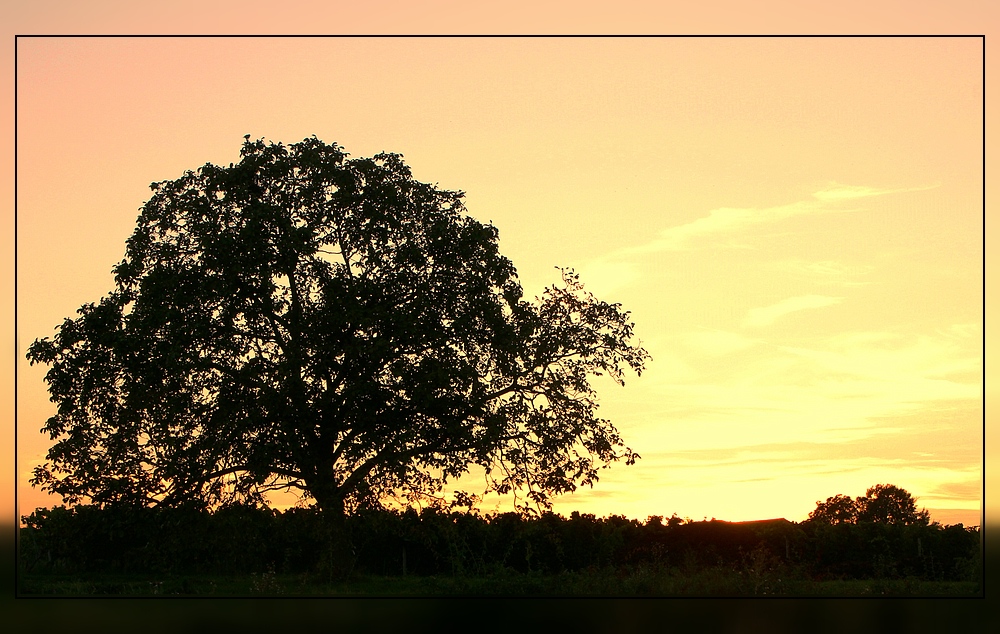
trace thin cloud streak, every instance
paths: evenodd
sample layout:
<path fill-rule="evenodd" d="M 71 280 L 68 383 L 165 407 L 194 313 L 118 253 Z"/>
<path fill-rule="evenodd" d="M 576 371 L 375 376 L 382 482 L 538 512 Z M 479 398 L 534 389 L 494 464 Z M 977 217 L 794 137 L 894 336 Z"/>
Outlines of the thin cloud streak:
<path fill-rule="evenodd" d="M 800 279 L 806 279 L 815 284 L 832 285 L 846 287 L 857 287 L 870 285 L 871 281 L 863 281 L 856 278 L 868 275 L 875 271 L 875 267 L 867 264 L 849 264 L 834 260 L 808 260 L 792 258 L 773 262 L 766 266 L 777 273 L 788 274 Z"/>
<path fill-rule="evenodd" d="M 922 191 L 937 188 L 940 184 L 907 188 L 883 189 L 865 186 L 844 185 L 833 182 L 823 189 L 813 193 L 809 199 L 767 208 L 745 208 L 725 207 L 712 210 L 707 215 L 684 224 L 666 228 L 654 239 L 646 243 L 617 249 L 582 263 L 577 267 L 592 290 L 609 293 L 640 282 L 643 276 L 636 258 L 667 252 L 687 251 L 702 245 L 712 238 L 722 239 L 710 244 L 718 248 L 753 248 L 745 244 L 734 244 L 733 236 L 752 227 L 799 216 L 863 211 L 861 207 L 845 207 L 842 203 L 891 194 Z M 859 286 L 867 283 L 836 279 L 841 276 L 867 274 L 873 269 L 868 266 L 848 266 L 832 261 L 809 262 L 797 261 L 784 263 L 803 272 L 822 275 L 831 282 L 846 286 Z"/>
<path fill-rule="evenodd" d="M 634 413 L 630 441 L 655 452 L 669 437 L 669 446 L 675 450 L 723 449 L 765 443 L 807 442 L 825 444 L 866 441 L 874 436 L 909 434 L 921 419 L 965 428 L 979 417 L 974 413 L 981 394 L 981 366 L 974 349 L 962 346 L 948 337 L 904 336 L 891 332 L 857 331 L 830 337 L 809 347 L 776 345 L 708 330 L 680 335 L 663 343 L 661 347 L 672 347 L 671 366 L 691 370 L 685 374 L 672 370 L 661 375 L 654 364 L 636 385 L 630 398 L 656 405 Z M 961 403 L 961 415 L 953 422 L 949 411 Z"/>
<path fill-rule="evenodd" d="M 749 338 L 739 334 L 720 330 L 703 328 L 695 331 L 684 333 L 678 337 L 679 343 L 689 350 L 713 357 L 728 356 L 756 345 L 761 342 L 756 339 Z"/>
<path fill-rule="evenodd" d="M 835 297 L 819 295 L 804 295 L 786 299 L 769 306 L 750 309 L 742 324 L 744 328 L 762 327 L 771 325 L 780 318 L 791 313 L 804 310 L 824 307 L 837 304 L 843 301 L 844 297 Z"/>
<path fill-rule="evenodd" d="M 853 212 L 861 209 L 837 207 L 836 203 L 857 200 L 890 194 L 920 191 L 936 188 L 939 184 L 909 188 L 887 189 L 831 183 L 827 188 L 814 193 L 811 199 L 768 208 L 721 208 L 710 211 L 709 215 L 685 224 L 667 228 L 661 232 L 658 238 L 646 244 L 619 250 L 616 255 L 634 255 L 687 249 L 695 239 L 715 235 L 735 232 L 750 226 L 773 222 L 796 216 L 835 212 Z"/>
<path fill-rule="evenodd" d="M 732 233 L 753 225 L 766 223 L 824 210 L 822 204 L 809 201 L 801 201 L 787 205 L 762 209 L 750 208 L 722 208 L 711 210 L 708 216 L 697 219 L 689 223 L 668 228 L 662 231 L 657 239 L 645 244 L 620 250 L 616 255 L 641 255 L 666 251 L 679 251 L 688 249 L 693 240 L 717 234 Z"/>
<path fill-rule="evenodd" d="M 819 192 L 814 193 L 813 197 L 823 201 L 831 201 L 855 199 L 871 197 L 897 193 L 904 193 L 929 190 L 940 187 L 941 183 L 936 183 L 932 185 L 913 187 L 909 188 L 887 189 L 880 189 L 863 186 L 854 186 L 832 183 L 830 187 Z"/>

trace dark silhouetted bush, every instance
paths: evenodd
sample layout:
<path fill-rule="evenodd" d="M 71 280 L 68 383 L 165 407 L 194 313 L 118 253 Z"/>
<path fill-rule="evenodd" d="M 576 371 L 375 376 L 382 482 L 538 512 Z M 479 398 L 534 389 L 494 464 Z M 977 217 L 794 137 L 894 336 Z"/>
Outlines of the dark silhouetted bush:
<path fill-rule="evenodd" d="M 604 518 L 573 512 L 569 518 L 550 512 L 529 518 L 515 513 L 481 515 L 428 507 L 420 511 L 363 510 L 349 517 L 341 528 L 352 552 L 352 570 L 361 574 L 483 576 L 504 571 L 550 574 L 585 570 L 645 567 L 695 569 L 722 567 L 754 573 L 765 583 L 773 583 L 767 575 L 779 565 L 816 579 L 913 578 L 928 580 L 974 580 L 981 569 L 979 531 L 961 525 L 803 522 L 799 525 L 782 519 L 751 522 L 663 522 L 659 517 L 644 523 L 617 515 Z M 295 508 L 282 512 L 245 505 L 230 505 L 210 512 L 194 507 L 163 509 L 122 506 L 41 509 L 24 518 L 19 548 L 19 564 L 22 571 L 43 573 L 158 572 L 182 574 L 319 573 L 331 535 L 318 510 Z"/>

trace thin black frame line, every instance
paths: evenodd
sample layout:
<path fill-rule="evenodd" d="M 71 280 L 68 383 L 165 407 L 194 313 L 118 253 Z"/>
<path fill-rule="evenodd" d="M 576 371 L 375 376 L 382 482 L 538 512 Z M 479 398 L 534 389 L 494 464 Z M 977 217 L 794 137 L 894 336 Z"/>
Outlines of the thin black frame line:
<path fill-rule="evenodd" d="M 721 33 L 687 34 L 656 33 L 644 34 L 625 34 L 603 33 L 579 34 L 541 33 L 537 34 L 483 33 L 428 33 L 424 34 L 404 33 L 359 33 L 295 34 L 279 33 L 237 34 L 213 33 L 199 34 L 162 34 L 150 33 L 118 34 L 27 33 L 16 34 L 15 38 L 220 38 L 355 38 L 363 39 L 380 38 L 419 39 L 437 38 L 442 39 L 477 38 L 506 39 L 536 39 L 549 38 L 572 39 L 649 39 L 672 38 L 682 39 L 715 38 L 757 39 L 766 38 L 796 39 L 819 38 L 984 38 L 986 34 L 966 33 L 943 34 L 927 33 L 896 34 L 890 33 L 852 34 L 784 34 L 780 33 L 766 34 L 727 34 Z"/>
<path fill-rule="evenodd" d="M 15 36 L 14 47 L 14 211 L 13 217 L 14 241 L 13 250 L 14 262 L 13 266 L 14 274 L 14 304 L 13 308 L 14 326 L 14 352 L 13 359 L 14 369 L 13 402 L 14 410 L 13 414 L 14 428 L 14 459 L 13 463 L 14 477 L 14 520 L 13 524 L 14 536 L 14 568 L 15 596 L 18 596 L 20 586 L 18 575 L 20 522 L 18 492 L 19 487 L 18 468 L 18 373 L 20 350 L 18 324 L 18 252 L 17 248 L 18 222 L 17 204 L 18 198 L 18 51 L 18 42 Z"/>
<path fill-rule="evenodd" d="M 980 590 L 985 599 L 986 543 L 986 470 L 987 466 L 986 447 L 986 337 L 985 333 L 986 319 L 986 299 L 987 295 L 986 282 L 986 224 L 987 220 L 986 207 L 987 193 L 986 189 L 987 171 L 986 100 L 987 82 L 986 65 L 987 61 L 985 35 L 982 40 L 982 85 L 983 89 L 982 102 L 982 205 L 983 223 L 982 246 L 983 269 L 982 288 L 983 295 L 982 304 L 982 317 L 983 331 L 981 364 L 982 368 L 981 386 L 982 422 L 982 452 L 980 494 L 981 502 L 979 527 L 981 551 L 981 567 Z"/>
<path fill-rule="evenodd" d="M 14 260 L 14 393 L 13 397 L 14 445 L 14 560 L 15 596 L 18 596 L 18 559 L 20 524 L 18 501 L 18 383 L 19 336 L 17 314 L 18 280 L 17 234 L 18 167 L 18 101 L 17 97 L 18 77 L 18 40 L 31 38 L 48 39 L 57 38 L 106 39 L 219 38 L 241 39 L 252 38 L 285 38 L 371 39 L 375 38 L 430 39 L 488 38 L 493 39 L 530 39 L 549 38 L 572 39 L 677 39 L 714 38 L 758 39 L 855 38 L 863 39 L 882 38 L 978 38 L 982 40 L 982 84 L 983 88 L 982 135 L 982 194 L 983 198 L 982 209 L 984 228 L 982 239 L 983 257 L 983 302 L 982 317 L 984 325 L 986 320 L 986 231 L 986 162 L 987 158 L 986 129 L 986 67 L 985 34 L 14 34 L 14 240 L 13 250 Z M 986 482 L 986 405 L 985 392 L 986 346 L 984 331 L 982 346 L 983 384 L 982 409 L 982 442 L 980 531 L 981 553 L 985 564 Z M 985 597 L 985 565 L 981 581 L 981 597 Z"/>

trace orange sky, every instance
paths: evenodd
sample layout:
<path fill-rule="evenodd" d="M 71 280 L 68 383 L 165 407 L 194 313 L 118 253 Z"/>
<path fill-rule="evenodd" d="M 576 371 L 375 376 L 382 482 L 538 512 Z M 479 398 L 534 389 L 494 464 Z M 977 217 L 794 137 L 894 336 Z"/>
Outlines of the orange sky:
<path fill-rule="evenodd" d="M 837 493 L 860 495 L 868 485 L 888 481 L 910 490 L 938 521 L 978 524 L 983 440 L 982 39 L 747 39 L 27 39 L 18 41 L 18 360 L 30 342 L 112 288 L 111 275 L 152 181 L 173 178 L 206 162 L 234 162 L 244 134 L 292 143 L 313 134 L 360 157 L 384 150 L 403 153 L 418 179 L 465 191 L 470 213 L 499 227 L 502 251 L 513 260 L 530 295 L 556 279 L 555 265 L 575 266 L 590 290 L 631 310 L 653 360 L 642 377 L 602 391 L 602 411 L 643 459 L 608 470 L 595 488 L 556 500 L 556 510 L 739 520 L 779 516 L 801 521 L 818 500 Z M 36 431 L 51 411 L 40 369 L 21 361 L 18 408 L 21 512 L 50 503 L 23 481 L 49 445 Z M 16 32 L 149 32 L 140 9 L 121 3 L 120 11 L 84 16 L 15 12 Z M 369 15 L 338 14 L 332 32 L 483 32 L 481 17 L 459 12 L 451 23 L 379 22 Z M 597 22 L 601 31 L 672 32 L 687 16 L 661 15 L 658 22 Z M 952 13 L 914 29 L 982 34 L 984 21 Z M 223 30 L 304 32 L 244 10 Z M 792 12 L 786 29 L 687 27 L 691 32 L 807 32 Z M 167 21 L 164 32 L 223 32 L 220 21 L 200 28 Z M 569 27 L 542 10 L 539 32 L 594 30 Z M 841 32 L 887 32 L 874 8 L 872 28 L 823 28 Z M 515 24 L 500 20 L 491 31 L 525 32 Z"/>

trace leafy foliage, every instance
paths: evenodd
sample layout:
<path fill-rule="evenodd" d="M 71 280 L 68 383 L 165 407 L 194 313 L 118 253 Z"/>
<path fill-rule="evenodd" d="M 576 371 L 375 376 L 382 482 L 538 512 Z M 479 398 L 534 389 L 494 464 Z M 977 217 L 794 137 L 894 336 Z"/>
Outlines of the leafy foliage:
<path fill-rule="evenodd" d="M 530 516 L 513 513 L 481 514 L 453 511 L 441 505 L 403 511 L 362 510 L 344 520 L 355 549 L 353 575 L 443 575 L 458 577 L 521 574 L 556 574 L 601 569 L 609 579 L 620 573 L 673 570 L 688 578 L 713 569 L 736 571 L 757 592 L 781 592 L 781 582 L 790 578 L 835 579 L 916 578 L 928 580 L 976 581 L 980 572 L 973 564 L 981 560 L 980 531 L 960 526 L 923 525 L 794 523 L 781 520 L 735 523 L 714 520 L 668 524 L 611 516 L 602 518 L 574 512 L 569 518 L 550 512 Z M 208 512 L 186 507 L 79 506 L 39 510 L 25 518 L 20 533 L 20 567 L 27 573 L 290 574 L 323 575 L 325 567 L 336 564 L 320 558 L 326 538 L 322 514 L 315 509 L 293 508 L 283 512 L 234 504 Z"/>
<path fill-rule="evenodd" d="M 877 484 L 867 489 L 865 496 L 860 496 L 854 499 L 841 494 L 830 497 L 824 502 L 817 502 L 817 508 L 809 514 L 809 521 L 833 525 L 848 523 L 877 523 L 899 525 L 928 525 L 930 516 L 926 509 L 917 510 L 914 498 L 902 488 L 889 484 Z"/>
<path fill-rule="evenodd" d="M 498 252 L 498 230 L 465 215 L 461 194 L 415 181 L 398 154 L 350 159 L 341 147 L 312 138 L 287 146 L 246 139 L 239 163 L 225 167 L 208 164 L 175 180 L 155 183 L 115 272 L 115 288 L 97 303 L 86 304 L 50 338 L 36 340 L 27 351 L 30 362 L 51 365 L 45 379 L 58 410 L 42 428 L 55 442 L 31 482 L 71 503 L 208 506 L 240 501 L 260 505 L 267 490 L 295 488 L 338 516 L 397 494 L 410 499 L 439 495 L 446 483 L 478 464 L 488 473 L 488 491 L 526 493 L 528 501 L 546 508 L 550 496 L 597 482 L 598 469 L 624 457 L 629 465 L 637 458 L 608 420 L 600 418 L 590 376 L 606 374 L 623 386 L 626 369 L 640 374 L 649 355 L 632 341 L 630 314 L 587 293 L 571 269 L 534 302 L 524 301 L 513 264 Z"/>
<path fill-rule="evenodd" d="M 917 510 L 915 501 L 907 491 L 891 484 L 877 484 L 867 490 L 865 496 L 857 499 L 858 513 L 858 522 L 874 522 L 890 524 L 913 525 L 925 525 L 929 523 L 929 512 L 925 509 Z"/>
<path fill-rule="evenodd" d="M 835 525 L 846 523 L 856 523 L 858 518 L 858 511 L 857 504 L 851 497 L 840 494 L 830 497 L 824 502 L 817 502 L 817 508 L 809 514 L 809 520 Z"/>

